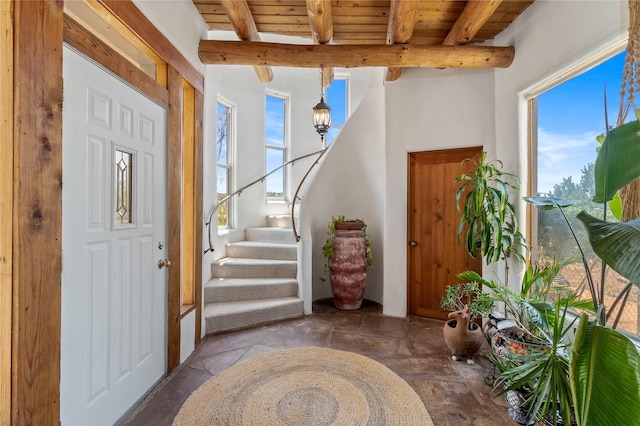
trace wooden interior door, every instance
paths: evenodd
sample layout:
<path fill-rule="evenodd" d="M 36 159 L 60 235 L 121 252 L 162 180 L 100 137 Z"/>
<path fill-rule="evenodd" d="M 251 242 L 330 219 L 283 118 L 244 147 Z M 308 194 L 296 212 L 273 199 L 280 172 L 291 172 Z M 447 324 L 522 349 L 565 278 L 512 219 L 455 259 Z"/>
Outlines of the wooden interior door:
<path fill-rule="evenodd" d="M 456 275 L 464 270 L 473 270 L 481 273 L 482 258 L 472 258 L 467 252 L 464 245 L 458 245 L 457 234 L 460 216 L 456 208 L 455 196 L 458 186 L 454 180 L 464 172 L 470 172 L 474 167 L 471 162 L 460 163 L 467 158 L 479 159 L 483 147 L 472 148 L 419 152 L 409 154 L 408 219 L 408 309 L 410 314 L 443 319 L 447 319 L 447 312 L 441 310 L 440 301 L 446 286 L 458 282 Z"/>

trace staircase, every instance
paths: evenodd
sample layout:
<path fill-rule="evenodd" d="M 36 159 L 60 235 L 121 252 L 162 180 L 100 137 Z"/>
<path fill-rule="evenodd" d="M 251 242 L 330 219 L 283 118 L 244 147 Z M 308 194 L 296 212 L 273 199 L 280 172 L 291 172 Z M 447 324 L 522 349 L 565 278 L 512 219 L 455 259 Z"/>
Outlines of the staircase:
<path fill-rule="evenodd" d="M 204 312 L 206 323 L 206 333 L 214 333 L 303 315 L 303 301 L 298 297 L 297 268 L 297 248 L 291 227 L 291 218 L 286 216 L 267 216 L 267 227 L 251 228 L 245 229 L 245 241 L 226 244 L 227 257 L 219 260 L 212 264 L 212 279 L 204 286 Z"/>

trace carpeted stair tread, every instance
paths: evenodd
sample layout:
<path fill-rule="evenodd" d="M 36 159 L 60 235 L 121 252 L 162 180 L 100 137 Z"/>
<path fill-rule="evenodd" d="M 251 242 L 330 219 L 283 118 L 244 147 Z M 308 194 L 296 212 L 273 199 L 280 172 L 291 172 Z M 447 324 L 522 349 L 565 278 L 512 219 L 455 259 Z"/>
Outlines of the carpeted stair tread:
<path fill-rule="evenodd" d="M 281 242 L 279 243 L 296 243 L 292 228 L 263 227 L 245 228 L 245 240 L 250 241 Z"/>
<path fill-rule="evenodd" d="M 297 296 L 298 292 L 298 284 L 296 279 L 292 278 L 214 278 L 204 285 L 204 303 L 209 303 L 239 301 L 267 299 L 272 298 L 279 298 Z"/>
<path fill-rule="evenodd" d="M 212 276 L 215 278 L 295 278 L 297 274 L 297 261 L 293 260 L 262 259 L 244 258 L 224 258 L 212 264 Z"/>
<path fill-rule="evenodd" d="M 298 317 L 303 315 L 303 301 L 297 297 L 287 297 L 274 299 L 213 303 L 205 304 L 204 313 L 206 321 L 206 333 L 211 333 L 241 328 L 263 323 L 285 319 Z"/>
<path fill-rule="evenodd" d="M 276 242 L 252 241 L 241 241 L 226 244 L 226 253 L 228 257 L 246 258 L 276 259 L 281 260 L 296 260 L 297 256 L 297 245 L 292 243 Z"/>

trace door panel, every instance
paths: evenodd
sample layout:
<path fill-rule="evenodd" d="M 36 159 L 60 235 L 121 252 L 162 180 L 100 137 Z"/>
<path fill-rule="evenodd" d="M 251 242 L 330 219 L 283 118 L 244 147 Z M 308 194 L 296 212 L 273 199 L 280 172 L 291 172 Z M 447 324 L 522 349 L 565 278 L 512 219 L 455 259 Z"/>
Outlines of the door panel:
<path fill-rule="evenodd" d="M 409 153 L 408 225 L 408 302 L 410 314 L 443 319 L 447 319 L 447 312 L 441 311 L 440 302 L 446 286 L 458 282 L 456 275 L 465 270 L 481 271 L 481 258 L 473 259 L 468 255 L 464 246 L 457 243 L 457 232 L 460 216 L 456 209 L 455 196 L 458 186 L 454 180 L 463 173 L 473 170 L 473 165 L 468 162 L 461 166 L 462 159 L 473 157 L 479 158 L 482 147 L 460 149 Z"/>
<path fill-rule="evenodd" d="M 113 424 L 164 375 L 166 366 L 166 306 L 167 296 L 166 269 L 158 269 L 158 260 L 167 256 L 158 243 L 166 240 L 166 110 L 66 46 L 63 55 L 64 95 L 63 140 L 63 242 L 61 361 L 61 425 L 94 425 Z"/>

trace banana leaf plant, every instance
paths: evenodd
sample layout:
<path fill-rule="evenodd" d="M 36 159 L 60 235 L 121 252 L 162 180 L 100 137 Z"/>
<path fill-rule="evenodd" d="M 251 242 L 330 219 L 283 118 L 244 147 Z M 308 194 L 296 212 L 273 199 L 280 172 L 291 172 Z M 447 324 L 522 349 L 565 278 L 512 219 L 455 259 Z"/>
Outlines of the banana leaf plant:
<path fill-rule="evenodd" d="M 597 289 L 577 239 L 592 299 L 597 311 L 595 319 L 581 313 L 570 355 L 570 380 L 573 404 L 578 425 L 629 424 L 629 419 L 640 419 L 640 355 L 636 346 L 629 338 L 615 329 L 616 320 L 613 327 L 606 326 L 617 303 L 623 304 L 632 286 L 640 286 L 640 218 L 621 223 L 612 223 L 600 220 L 583 211 L 577 215 L 587 231 L 590 245 L 603 262 L 629 281 L 610 307 L 606 307 L 604 297 L 605 283 L 603 279 Z M 632 121 L 608 132 L 603 145 L 599 151 L 595 168 L 596 192 L 594 201 L 605 203 L 612 199 L 619 189 L 640 176 L 640 121 Z M 562 209 L 567 203 L 556 199 L 546 199 L 542 197 L 528 197 L 524 200 L 542 209 L 558 208 L 573 233 L 570 225 Z"/>

